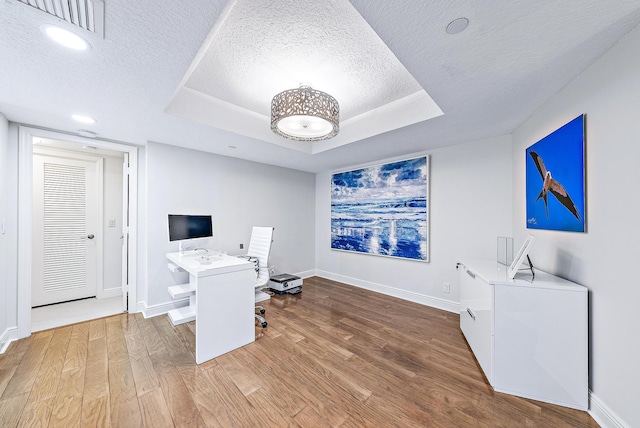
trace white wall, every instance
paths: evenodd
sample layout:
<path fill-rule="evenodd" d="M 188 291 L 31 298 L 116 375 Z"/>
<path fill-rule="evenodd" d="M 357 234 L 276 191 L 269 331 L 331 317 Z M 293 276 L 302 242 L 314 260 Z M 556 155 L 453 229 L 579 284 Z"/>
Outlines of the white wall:
<path fill-rule="evenodd" d="M 122 227 L 123 199 L 122 189 L 123 157 L 107 156 L 103 156 L 104 161 L 103 166 L 103 196 L 104 200 L 103 211 L 103 217 L 104 221 L 103 228 L 104 245 L 103 260 L 103 290 L 107 291 L 106 297 L 110 297 L 114 295 L 121 295 L 122 285 Z M 115 227 L 109 227 L 109 220 L 115 220 Z"/>
<path fill-rule="evenodd" d="M 480 258 L 496 258 L 497 236 L 510 236 L 512 228 L 511 221 L 511 136 L 497 138 L 438 149 L 429 152 L 431 165 L 430 176 L 430 263 L 330 250 L 330 172 L 317 174 L 316 183 L 316 265 L 319 275 L 418 302 L 453 311 L 458 311 L 459 289 L 455 266 L 458 261 Z M 451 292 L 447 294 L 442 291 L 443 282 L 451 283 Z M 350 170 L 364 165 L 354 165 Z"/>
<path fill-rule="evenodd" d="M 640 69 L 640 28 L 637 28 L 542 107 L 513 134 L 513 195 L 514 205 L 513 214 L 514 234 L 522 240 L 527 233 L 525 218 L 525 149 L 580 114 L 586 113 L 586 176 L 587 180 L 586 233 L 575 233 L 533 230 L 536 239 L 532 253 L 532 262 L 538 267 L 588 287 L 590 303 L 590 388 L 592 392 L 591 410 L 604 405 L 614 418 L 630 427 L 640 426 L 639 392 L 637 387 L 640 383 L 640 342 L 638 308 L 640 289 L 636 266 L 640 259 L 638 221 L 640 209 Z"/>
<path fill-rule="evenodd" d="M 146 178 L 146 214 L 143 220 L 146 224 L 146 265 L 141 268 L 147 271 L 147 290 L 140 293 L 146 306 L 152 308 L 171 301 L 166 288 L 181 281 L 187 282 L 186 274 L 172 274 L 167 268 L 165 253 L 178 250 L 178 243 L 168 243 L 167 214 L 212 214 L 214 223 L 214 236 L 209 245 L 234 255 L 245 252 L 248 246 L 252 226 L 275 226 L 275 231 L 270 262 L 275 268 L 277 273 L 304 273 L 314 269 L 315 179 L 313 174 L 155 143 L 149 143 L 146 148 Z M 240 242 L 244 244 L 244 250 L 239 249 Z"/>
<path fill-rule="evenodd" d="M 0 327 L 0 336 L 5 337 L 0 341 L 0 352 L 6 343 L 1 343 L 8 339 L 13 341 L 17 336 L 17 287 L 18 221 L 18 194 L 17 190 L 18 172 L 18 132 L 17 125 L 8 123 L 5 117 L 0 114 L 0 217 L 4 222 L 5 233 L 0 235 L 1 244 L 0 249 L 0 256 L 2 260 L 0 279 L 0 297 L 4 294 L 4 298 L 0 304 Z"/>
<path fill-rule="evenodd" d="M 147 196 L 148 192 L 147 185 L 147 164 L 146 147 L 139 147 L 138 152 L 138 187 L 137 191 L 138 197 L 138 217 L 137 222 L 138 238 L 131 250 L 137 252 L 138 269 L 137 270 L 137 277 L 135 282 L 137 286 L 135 308 L 130 308 L 130 310 L 141 311 L 144 307 L 139 303 L 144 302 L 148 302 L 148 277 L 147 236 Z"/>
<path fill-rule="evenodd" d="M 7 264 L 8 248 L 6 235 L 8 202 L 7 197 L 9 173 L 8 172 L 9 167 L 8 150 L 9 139 L 8 132 L 8 122 L 5 116 L 0 113 L 0 303 L 3 307 L 6 302 L 6 288 L 8 287 L 7 268 Z M 6 339 L 5 339 L 8 323 L 6 311 L 2 308 L 0 315 L 0 352 Z"/>

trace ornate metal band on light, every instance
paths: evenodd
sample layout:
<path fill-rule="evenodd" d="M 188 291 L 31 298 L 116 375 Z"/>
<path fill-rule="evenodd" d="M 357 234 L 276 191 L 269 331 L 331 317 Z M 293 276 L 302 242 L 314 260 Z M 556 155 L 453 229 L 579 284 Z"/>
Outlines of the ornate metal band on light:
<path fill-rule="evenodd" d="M 339 131 L 339 105 L 335 98 L 324 92 L 313 89 L 306 85 L 302 85 L 298 88 L 284 91 L 274 97 L 271 104 L 271 128 L 273 132 L 285 138 L 300 141 L 318 141 L 328 139 L 337 135 Z"/>

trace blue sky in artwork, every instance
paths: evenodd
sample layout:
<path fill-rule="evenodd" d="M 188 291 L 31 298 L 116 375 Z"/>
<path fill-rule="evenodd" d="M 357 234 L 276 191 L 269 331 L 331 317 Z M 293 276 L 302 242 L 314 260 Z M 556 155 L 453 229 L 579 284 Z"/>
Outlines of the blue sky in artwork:
<path fill-rule="evenodd" d="M 427 157 L 411 159 L 336 174 L 332 175 L 332 200 L 343 202 L 351 200 L 361 200 L 373 198 L 380 199 L 392 199 L 419 196 L 424 196 L 427 179 Z"/>
<path fill-rule="evenodd" d="M 526 195 L 527 227 L 531 229 L 544 229 L 583 232 L 584 228 L 585 211 L 584 206 L 585 202 L 584 191 L 585 187 L 584 176 L 584 115 L 581 115 L 526 149 Z M 562 185 L 575 205 L 580 218 L 578 219 L 550 193 L 547 195 L 549 212 L 547 216 L 544 202 L 542 198 L 536 200 L 543 187 L 543 180 L 530 153 L 532 151 L 536 152 L 543 161 L 546 168 L 551 174 L 552 178 Z"/>

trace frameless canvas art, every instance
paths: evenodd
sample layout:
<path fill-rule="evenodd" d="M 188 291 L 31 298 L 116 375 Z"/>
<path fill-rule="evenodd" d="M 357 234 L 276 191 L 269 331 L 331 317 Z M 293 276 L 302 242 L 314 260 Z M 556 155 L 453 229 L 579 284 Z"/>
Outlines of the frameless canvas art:
<path fill-rule="evenodd" d="M 585 211 L 584 142 L 584 115 L 581 115 L 533 145 L 526 149 L 526 202 L 527 228 L 581 232 L 585 231 Z"/>
<path fill-rule="evenodd" d="M 405 160 L 340 173 L 332 174 L 331 207 L 331 249 L 359 252 L 368 254 L 403 258 L 422 261 L 429 261 L 428 222 L 428 156 Z"/>

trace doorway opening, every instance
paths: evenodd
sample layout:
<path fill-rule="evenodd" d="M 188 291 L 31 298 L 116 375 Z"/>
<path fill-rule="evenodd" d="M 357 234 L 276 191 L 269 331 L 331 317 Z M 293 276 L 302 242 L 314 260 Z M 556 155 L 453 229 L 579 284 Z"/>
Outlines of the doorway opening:
<path fill-rule="evenodd" d="M 137 173 L 137 147 L 21 126 L 19 130 L 19 197 L 18 312 L 18 338 L 26 337 L 32 332 L 128 311 L 136 311 L 135 269 L 136 265 Z"/>

